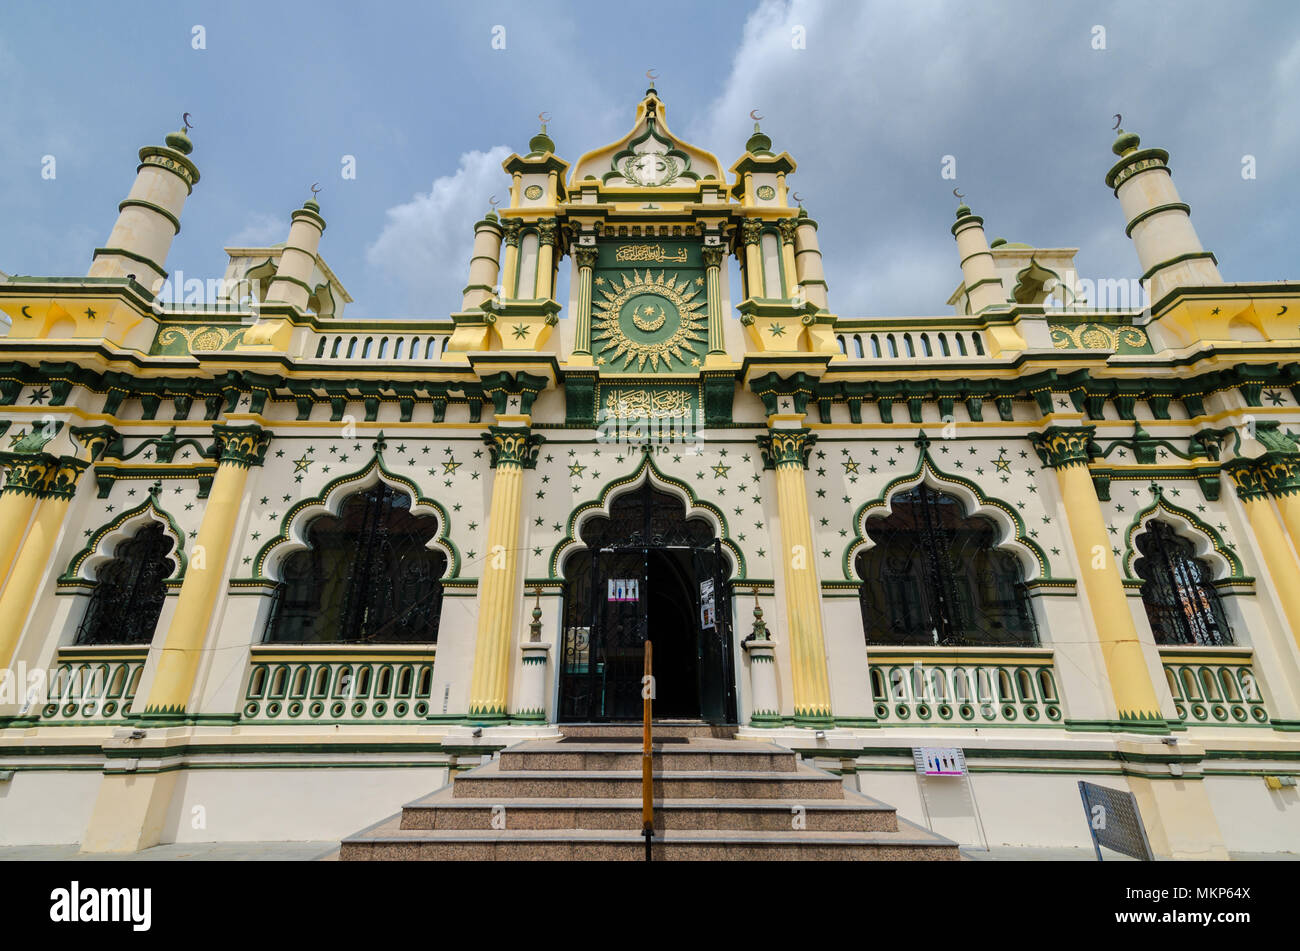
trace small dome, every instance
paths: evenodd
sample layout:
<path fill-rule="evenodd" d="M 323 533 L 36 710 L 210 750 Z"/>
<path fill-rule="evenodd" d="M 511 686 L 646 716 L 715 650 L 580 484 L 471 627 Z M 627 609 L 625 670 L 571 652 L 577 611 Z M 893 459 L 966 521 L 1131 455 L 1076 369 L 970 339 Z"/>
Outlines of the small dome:
<path fill-rule="evenodd" d="M 1117 138 L 1112 147 L 1114 154 L 1118 156 L 1122 156 L 1136 150 L 1140 144 L 1140 140 L 1139 136 L 1133 133 L 1127 133 L 1121 129 Z"/>
<path fill-rule="evenodd" d="M 319 214 L 320 210 L 320 205 L 313 199 L 309 199 L 303 203 L 303 209 Z"/>
<path fill-rule="evenodd" d="M 1001 237 L 995 237 L 990 243 L 990 248 L 995 248 L 1000 247 L 1007 244 L 1006 239 Z"/>
<path fill-rule="evenodd" d="M 542 130 L 533 136 L 529 141 L 530 153 L 544 153 L 548 152 L 552 153 L 556 150 L 554 143 L 547 133 L 544 126 Z"/>
<path fill-rule="evenodd" d="M 762 155 L 770 155 L 771 151 L 772 139 L 761 131 L 757 122 L 753 133 L 746 142 L 746 151 L 753 154 Z"/>
<path fill-rule="evenodd" d="M 959 219 L 971 215 L 971 208 L 967 205 L 963 203 L 956 208 L 956 217 Z"/>
<path fill-rule="evenodd" d="M 193 149 L 193 143 L 183 130 L 179 130 L 165 135 L 165 142 L 167 146 L 185 155 L 189 155 Z"/>

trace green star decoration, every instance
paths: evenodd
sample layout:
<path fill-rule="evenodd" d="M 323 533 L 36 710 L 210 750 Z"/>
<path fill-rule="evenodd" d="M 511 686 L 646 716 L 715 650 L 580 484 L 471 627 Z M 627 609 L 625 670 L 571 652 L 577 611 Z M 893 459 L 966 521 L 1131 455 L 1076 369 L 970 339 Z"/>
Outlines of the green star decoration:
<path fill-rule="evenodd" d="M 442 464 L 444 467 L 444 475 L 449 474 L 454 474 L 462 464 L 453 458 L 444 461 Z"/>
<path fill-rule="evenodd" d="M 529 329 L 526 325 L 518 324 L 513 327 L 513 334 L 516 339 L 523 339 L 528 337 L 529 333 Z"/>
<path fill-rule="evenodd" d="M 715 474 L 715 479 L 727 477 L 730 467 L 722 464 L 717 464 L 712 467 L 712 469 Z"/>
<path fill-rule="evenodd" d="M 783 336 L 785 332 L 785 328 L 778 324 L 774 323 L 770 325 L 769 330 L 773 337 L 779 337 Z"/>

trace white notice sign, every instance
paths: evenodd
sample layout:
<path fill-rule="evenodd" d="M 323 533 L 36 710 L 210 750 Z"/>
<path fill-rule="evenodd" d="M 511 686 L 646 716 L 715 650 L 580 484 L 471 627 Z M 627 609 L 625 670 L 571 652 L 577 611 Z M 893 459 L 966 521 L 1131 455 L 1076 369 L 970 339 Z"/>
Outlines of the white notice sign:
<path fill-rule="evenodd" d="M 715 625 L 715 613 L 714 584 L 713 578 L 700 582 L 701 610 L 701 629 L 712 629 Z"/>
<path fill-rule="evenodd" d="M 958 748 L 913 748 L 915 769 L 918 774 L 929 776 L 963 776 L 967 772 L 963 751 Z"/>
<path fill-rule="evenodd" d="M 629 602 L 635 602 L 639 600 L 639 583 L 637 579 L 608 579 L 608 601 Z"/>

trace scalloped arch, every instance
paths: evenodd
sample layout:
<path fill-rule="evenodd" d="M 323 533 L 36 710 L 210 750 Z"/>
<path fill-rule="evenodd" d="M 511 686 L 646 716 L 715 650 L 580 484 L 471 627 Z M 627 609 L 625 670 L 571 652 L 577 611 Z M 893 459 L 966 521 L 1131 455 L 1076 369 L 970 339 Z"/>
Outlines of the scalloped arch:
<path fill-rule="evenodd" d="M 1061 580 L 1054 577 L 1050 563 L 1041 547 L 1026 535 L 1023 521 L 1013 506 L 997 498 L 985 495 L 976 483 L 962 477 L 943 472 L 934 462 L 927 450 L 923 450 L 914 471 L 889 482 L 877 498 L 860 506 L 853 516 L 854 537 L 847 545 L 841 561 L 845 580 L 859 582 L 853 571 L 853 563 L 859 551 L 871 548 L 872 544 L 865 531 L 866 520 L 879 512 L 888 513 L 890 499 L 896 494 L 924 482 L 931 487 L 959 498 L 969 516 L 982 516 L 990 519 L 1000 528 L 1002 536 L 995 546 L 1014 553 L 1026 571 L 1025 581 Z"/>
<path fill-rule="evenodd" d="M 59 581 L 94 580 L 98 569 L 113 558 L 119 545 L 146 524 L 155 521 L 161 523 L 164 531 L 173 540 L 173 550 L 169 554 L 177 565 L 166 580 L 171 585 L 183 580 L 188 564 L 184 546 L 186 536 L 170 513 L 159 505 L 152 493 L 139 505 L 121 513 L 94 532 L 85 547 L 71 559 Z"/>
<path fill-rule="evenodd" d="M 1122 564 L 1126 580 L 1140 580 L 1133 567 L 1140 554 L 1135 545 L 1137 534 L 1151 521 L 1163 514 L 1169 518 L 1180 535 L 1193 542 L 1195 557 L 1208 561 L 1214 569 L 1215 580 L 1246 578 L 1240 559 L 1217 531 L 1193 513 L 1168 501 L 1159 486 L 1152 486 L 1156 497 L 1148 506 L 1136 514 L 1125 531 L 1125 548 Z"/>
<path fill-rule="evenodd" d="M 721 509 L 709 502 L 699 499 L 688 484 L 665 474 L 656 466 L 650 456 L 646 455 L 632 473 L 609 482 L 601 489 L 597 498 L 583 503 L 572 509 L 567 520 L 566 535 L 553 548 L 548 563 L 549 579 L 561 579 L 558 569 L 562 561 L 571 552 L 587 548 L 579 537 L 580 526 L 590 518 L 603 515 L 609 516 L 612 499 L 626 490 L 637 487 L 646 481 L 676 496 L 685 503 L 687 517 L 702 516 L 711 522 L 724 550 L 729 553 L 736 581 L 746 578 L 746 564 L 743 552 L 730 538 L 726 517 Z"/>
<path fill-rule="evenodd" d="M 432 514 L 438 518 L 438 533 L 429 545 L 444 552 L 448 560 L 448 570 L 443 581 L 459 577 L 462 557 L 449 535 L 449 520 L 446 510 L 438 501 L 423 496 L 415 482 L 387 470 L 378 452 L 365 467 L 350 474 L 339 477 L 328 483 L 318 496 L 298 501 L 282 518 L 279 534 L 263 545 L 254 559 L 254 578 L 269 578 L 268 570 L 277 570 L 285 557 L 295 551 L 304 550 L 309 547 L 303 533 L 312 519 L 323 514 L 338 516 L 345 498 L 370 488 L 381 481 L 410 495 L 413 514 Z"/>

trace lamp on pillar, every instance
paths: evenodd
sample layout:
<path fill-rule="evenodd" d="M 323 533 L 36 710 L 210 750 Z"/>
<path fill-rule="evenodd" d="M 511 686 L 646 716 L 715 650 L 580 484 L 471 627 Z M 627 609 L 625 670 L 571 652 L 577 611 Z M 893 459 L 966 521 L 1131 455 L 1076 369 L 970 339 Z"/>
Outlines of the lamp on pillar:
<path fill-rule="evenodd" d="M 523 672 L 523 677 L 520 685 L 518 710 L 511 719 L 529 722 L 546 723 L 545 695 L 548 659 L 551 645 L 541 641 L 542 621 L 542 610 L 540 604 L 540 587 L 533 587 L 535 601 L 532 611 L 529 640 L 521 645 Z"/>
<path fill-rule="evenodd" d="M 782 725 L 779 707 L 775 661 L 775 641 L 771 639 L 758 598 L 758 591 L 755 587 L 752 632 L 742 643 L 742 647 L 748 655 L 752 696 L 751 727 L 776 727 Z"/>

